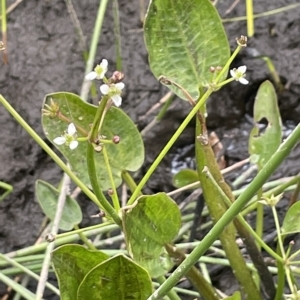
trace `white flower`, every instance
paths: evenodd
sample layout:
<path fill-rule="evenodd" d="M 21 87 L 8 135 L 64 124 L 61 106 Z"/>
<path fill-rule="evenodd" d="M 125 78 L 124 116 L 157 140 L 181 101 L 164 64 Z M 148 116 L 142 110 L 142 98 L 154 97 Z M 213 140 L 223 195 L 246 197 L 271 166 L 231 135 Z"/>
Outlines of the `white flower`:
<path fill-rule="evenodd" d="M 67 132 L 63 135 L 65 136 L 57 137 L 52 141 L 56 144 L 59 145 L 67 144 L 66 145 L 72 150 L 73 150 L 78 146 L 78 142 L 76 139 L 76 128 L 74 124 L 72 123 L 70 123 L 68 127 Z"/>
<path fill-rule="evenodd" d="M 126 85 L 122 82 L 119 82 L 119 83 L 107 85 L 108 84 L 104 84 L 100 86 L 100 90 L 103 95 L 109 95 L 112 100 L 116 106 L 120 106 L 122 102 L 121 94 L 122 90 L 125 86 Z"/>
<path fill-rule="evenodd" d="M 235 69 L 230 70 L 230 73 L 232 77 L 233 78 L 241 83 L 245 85 L 249 83 L 249 81 L 245 78 L 246 74 L 246 71 L 247 67 L 245 65 L 243 66 L 238 67 L 238 69 L 233 68 Z"/>
<path fill-rule="evenodd" d="M 88 73 L 85 77 L 86 80 L 90 80 L 99 79 L 97 80 L 103 79 L 106 72 L 107 72 L 108 62 L 106 59 L 103 59 L 100 65 L 97 65 L 92 72 Z"/>

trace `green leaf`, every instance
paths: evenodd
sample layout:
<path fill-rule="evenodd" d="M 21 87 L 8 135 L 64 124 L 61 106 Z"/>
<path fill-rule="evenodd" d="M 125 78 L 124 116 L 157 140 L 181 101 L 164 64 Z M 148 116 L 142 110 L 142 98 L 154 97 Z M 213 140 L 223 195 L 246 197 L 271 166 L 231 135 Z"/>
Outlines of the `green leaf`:
<path fill-rule="evenodd" d="M 300 231 L 300 221 L 299 223 L 300 217 L 300 202 L 297 202 L 291 206 L 287 212 L 284 219 L 282 227 L 282 233 L 280 234 L 284 235 L 294 233 L 299 233 Z"/>
<path fill-rule="evenodd" d="M 281 142 L 282 138 L 282 125 L 278 106 L 276 93 L 274 87 L 270 81 L 266 81 L 261 84 L 258 90 L 254 105 L 254 121 L 256 124 L 252 130 L 250 134 L 249 143 L 249 152 L 251 155 L 251 162 L 258 164 L 259 168 L 261 169 L 271 157 L 275 152 L 278 148 Z M 267 120 L 267 126 L 265 130 L 261 134 L 258 123 L 263 120 Z"/>
<path fill-rule="evenodd" d="M 173 183 L 175 187 L 180 188 L 185 186 L 196 182 L 199 181 L 199 177 L 197 172 L 195 170 L 189 169 L 183 169 L 178 172 L 178 173 L 174 175 L 173 179 Z"/>
<path fill-rule="evenodd" d="M 154 195 L 141 197 L 130 207 L 124 212 L 123 221 L 125 237 L 128 251 L 134 260 L 146 269 L 150 273 L 151 277 L 157 277 L 165 274 L 173 266 L 170 258 L 164 249 L 164 245 L 171 242 L 176 237 L 181 225 L 181 215 L 177 205 L 171 198 L 164 193 L 159 193 Z"/>
<path fill-rule="evenodd" d="M 152 0 L 149 6 L 145 21 L 144 30 L 145 43 L 149 54 L 149 61 L 151 69 L 156 78 L 164 76 L 182 87 L 195 99 L 199 99 L 199 88 L 206 85 L 211 82 L 212 74 L 210 71 L 210 66 L 224 66 L 230 56 L 230 50 L 227 38 L 220 18 L 216 9 L 212 4 L 210 0 Z M 181 98 L 187 100 L 186 96 L 177 88 L 171 84 L 167 86 Z M 226 78 L 227 74 L 226 71 L 222 79 Z"/>
<path fill-rule="evenodd" d="M 77 299 L 77 294 L 79 286 L 84 278 L 93 268 L 109 258 L 107 255 L 99 251 L 93 251 L 85 249 L 83 246 L 77 245 L 65 245 L 60 247 L 53 251 L 52 255 L 52 259 L 54 267 L 55 272 L 58 279 L 61 295 L 61 300 L 73 300 Z"/>
<path fill-rule="evenodd" d="M 57 207 L 58 199 L 59 195 L 59 191 L 50 184 L 46 182 L 41 180 L 37 180 L 35 186 L 35 193 L 38 201 L 44 213 L 50 220 L 54 219 Z M 76 200 L 67 195 L 59 226 L 59 228 L 66 231 L 72 230 L 75 225 L 79 224 L 82 220 L 82 212 L 80 207 Z"/>
<path fill-rule="evenodd" d="M 101 134 L 105 136 L 107 140 L 111 140 L 117 134 L 120 138 L 119 144 L 106 144 L 109 160 L 116 186 L 118 187 L 122 182 L 121 175 L 122 170 L 135 171 L 139 169 L 143 163 L 144 159 L 144 148 L 141 136 L 135 125 L 129 117 L 121 110 L 112 106 L 106 114 Z M 62 135 L 67 129 L 69 124 L 56 118 L 52 118 L 42 115 L 42 124 L 46 136 L 59 150 L 69 162 L 72 170 L 82 181 L 90 187 L 90 183 L 86 163 L 87 142 L 80 142 L 78 147 L 74 150 L 70 150 L 66 145 L 58 146 L 52 142 L 54 138 Z M 65 116 L 78 127 L 79 126 L 88 133 L 96 112 L 96 107 L 83 101 L 75 94 L 63 92 L 46 95 L 44 103 L 50 105 L 51 99 L 60 106 L 60 113 Z M 108 190 L 111 186 L 107 172 L 102 152 L 95 154 L 96 168 L 98 171 L 99 184 L 103 190 Z M 78 134 L 79 138 L 82 135 Z"/>
<path fill-rule="evenodd" d="M 96 267 L 87 274 L 79 288 L 77 300 L 88 300 L 86 299 L 101 300 L 114 299 L 123 300 L 127 299 L 134 300 L 146 300 L 152 293 L 152 283 L 148 273 L 142 268 L 124 255 L 120 254 L 102 263 Z"/>

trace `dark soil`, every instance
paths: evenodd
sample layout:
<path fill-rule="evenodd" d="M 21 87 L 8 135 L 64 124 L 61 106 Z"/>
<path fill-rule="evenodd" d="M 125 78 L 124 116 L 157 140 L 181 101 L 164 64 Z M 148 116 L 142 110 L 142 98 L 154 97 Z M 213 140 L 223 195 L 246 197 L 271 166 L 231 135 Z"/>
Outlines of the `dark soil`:
<path fill-rule="evenodd" d="M 83 78 L 85 66 L 79 42 L 65 4 L 64 0 L 28 0 L 20 3 L 8 16 L 8 43 L 9 63 L 1 65 L 0 80 L 1 93 L 30 125 L 43 137 L 40 119 L 40 112 L 43 99 L 46 94 L 57 91 L 67 91 L 79 93 Z M 6 111 L 0 105 L 0 180 L 13 185 L 14 192 L 0 204 L 0 252 L 4 253 L 33 244 L 38 235 L 43 216 L 34 196 L 34 184 L 37 179 L 42 179 L 54 184 L 59 182 L 62 172 Z M 278 95 L 282 116 L 286 129 L 293 128 L 300 120 L 300 7 L 282 13 L 255 20 L 255 35 L 247 45 L 272 59 L 287 89 Z M 123 71 L 126 75 L 123 102 L 122 107 L 142 129 L 152 120 L 154 114 L 142 119 L 148 110 L 164 96 L 167 91 L 153 76 L 148 65 L 139 11 L 139 1 L 119 0 L 121 24 Z M 233 68 L 244 64 L 248 66 L 247 75 L 249 85 L 243 86 L 235 82 L 227 86 L 214 95 L 209 102 L 209 113 L 208 124 L 210 129 L 217 130 L 220 136 L 228 133 L 234 136 L 226 154 L 230 163 L 235 162 L 247 157 L 247 140 L 251 125 L 245 115 L 251 116 L 253 100 L 260 83 L 271 78 L 263 60 L 251 58 L 245 49 L 233 63 Z M 177 99 L 164 120 L 145 136 L 146 160 L 142 172 L 146 170 L 187 114 L 190 106 L 185 102 Z M 113 28 L 112 3 L 109 3 L 98 49 L 96 62 L 100 62 L 102 58 L 107 58 L 112 69 L 115 64 L 115 45 Z M 84 33 L 89 43 L 92 32 L 99 1 L 93 0 L 73 1 Z M 147 186 L 146 192 L 168 191 L 172 188 L 171 181 L 171 168 L 173 155 L 169 155 L 162 163 Z M 300 150 L 299 146 L 276 175 L 295 175 L 299 170 Z M 266 0 L 255 2 L 255 14 L 295 3 L 297 0 Z M 236 37 L 246 33 L 246 22 L 225 23 L 229 39 L 233 50 Z M 223 13 L 232 5 L 225 1 L 219 1 L 218 8 L 223 18 L 245 15 L 244 0 L 240 2 L 228 16 Z M 193 143 L 194 137 L 192 123 L 177 143 L 172 153 Z M 98 212 L 93 204 L 85 200 L 81 201 L 85 215 L 85 224 L 93 222 L 88 216 Z M 15 1 L 8 0 L 8 6 Z"/>

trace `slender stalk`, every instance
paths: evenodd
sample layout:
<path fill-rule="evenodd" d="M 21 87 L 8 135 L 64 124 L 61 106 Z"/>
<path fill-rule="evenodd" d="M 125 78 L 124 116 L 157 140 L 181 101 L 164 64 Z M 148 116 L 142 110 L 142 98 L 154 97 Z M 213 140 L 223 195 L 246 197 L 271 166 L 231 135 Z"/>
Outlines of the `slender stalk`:
<path fill-rule="evenodd" d="M 0 202 L 6 197 L 13 191 L 13 187 L 10 185 L 4 182 L 0 181 L 0 188 L 5 189 L 3 190 L 7 190 L 0 196 Z"/>
<path fill-rule="evenodd" d="M 101 207 L 107 215 L 107 217 L 111 217 L 114 221 L 115 223 L 121 227 L 122 227 L 122 222 L 119 216 L 116 211 L 111 205 L 105 197 L 99 184 L 99 181 L 96 168 L 94 154 L 95 156 L 95 150 L 92 144 L 88 142 L 87 151 L 87 160 L 88 172 L 91 184 L 94 192 L 101 206 Z"/>
<path fill-rule="evenodd" d="M 4 45 L 3 54 L 3 60 L 6 65 L 8 62 L 8 58 L 7 41 L 7 26 L 6 9 L 6 0 L 1 0 L 1 13 L 2 11 L 1 17 L 2 21 L 1 19 L 2 38 L 2 41 Z"/>
<path fill-rule="evenodd" d="M 113 192 L 111 196 L 113 203 L 114 208 L 117 213 L 120 209 L 120 204 L 116 188 L 115 183 L 113 177 L 112 171 L 110 165 L 107 152 L 105 145 L 104 144 L 102 151 L 108 175 L 111 183 L 111 187 Z"/>
<path fill-rule="evenodd" d="M 41 279 L 40 278 L 37 274 L 33 272 L 26 267 L 22 265 L 16 261 L 0 253 L 0 258 L 6 261 L 13 266 L 18 268 L 23 272 L 33 278 L 37 280 Z M 58 289 L 53 285 L 48 282 L 46 282 L 46 287 L 48 288 L 55 293 L 55 294 L 60 295 L 59 289 Z"/>
<path fill-rule="evenodd" d="M 280 146 L 263 168 L 252 181 L 247 188 L 231 206 L 203 239 L 201 243 L 191 252 L 190 256 L 185 259 L 165 282 L 148 298 L 150 300 L 159 299 L 165 295 L 167 291 L 173 287 L 178 281 L 186 273 L 214 242 L 222 232 L 224 229 L 235 217 L 257 192 L 257 191 L 272 174 L 288 155 L 292 149 L 300 140 L 300 124 L 299 123 L 292 133 Z"/>
<path fill-rule="evenodd" d="M 97 249 L 94 245 L 83 233 L 79 231 L 78 234 L 83 242 L 87 247 L 88 249 L 93 250 L 97 250 Z M 78 224 L 77 226 L 76 224 L 74 227 L 75 230 L 78 230 L 79 228 Z"/>
<path fill-rule="evenodd" d="M 130 205 L 134 202 L 144 186 L 159 164 L 173 145 L 178 138 L 192 119 L 199 109 L 201 107 L 202 107 L 212 92 L 212 90 L 208 89 L 197 104 L 196 105 L 191 111 L 186 118 L 179 127 L 167 144 L 160 153 L 148 170 L 138 185 L 128 202 L 128 205 Z"/>
<path fill-rule="evenodd" d="M 253 0 L 246 0 L 246 7 L 247 25 L 247 35 L 248 37 L 252 37 L 254 34 L 254 26 L 253 9 Z"/>
<path fill-rule="evenodd" d="M 93 68 L 93 66 L 96 54 L 99 38 L 100 40 L 102 26 L 107 5 L 108 1 L 109 0 L 100 0 L 99 2 L 99 6 L 96 20 L 93 33 L 90 49 L 88 59 L 86 65 L 85 75 L 86 74 L 88 74 Z M 84 80 L 82 86 L 80 96 L 84 101 L 86 101 L 88 96 L 89 88 L 89 83 Z"/>
<path fill-rule="evenodd" d="M 277 9 L 275 9 L 261 13 L 256 14 L 252 14 L 254 19 L 258 18 L 265 17 L 276 14 L 282 13 L 286 11 L 294 9 L 300 6 L 300 3 L 295 3 L 293 4 L 284 6 Z M 231 18 L 223 19 L 222 21 L 223 23 L 232 22 L 243 21 L 247 20 L 247 16 L 242 16 L 240 17 Z"/>
<path fill-rule="evenodd" d="M 137 184 L 136 183 L 130 174 L 127 170 L 123 170 L 122 173 L 122 177 L 123 179 L 126 183 L 132 193 L 133 193 L 136 188 L 137 188 Z M 141 191 L 138 196 L 141 196 L 142 195 Z"/>
<path fill-rule="evenodd" d="M 62 185 L 59 196 L 55 215 L 53 222 L 50 235 L 51 234 L 54 238 L 56 236 L 59 229 L 59 225 L 62 214 L 62 213 L 67 195 L 68 188 L 70 183 L 70 178 L 66 175 L 68 174 L 64 174 L 62 181 Z M 36 292 L 36 300 L 39 300 L 43 298 L 43 296 L 46 284 L 48 277 L 49 270 L 51 258 L 51 253 L 54 248 L 54 243 L 50 242 L 46 250 L 42 269 L 40 274 L 40 278 L 38 284 Z"/>
<path fill-rule="evenodd" d="M 180 300 L 180 297 L 179 297 L 174 289 L 173 289 L 169 291 L 167 295 L 168 296 L 170 300 Z M 163 276 L 161 276 L 156 279 L 158 283 L 162 284 L 162 283 L 166 281 L 165 277 Z"/>
<path fill-rule="evenodd" d="M 86 195 L 92 201 L 99 207 L 99 202 L 97 198 L 94 193 L 89 190 L 89 189 L 68 167 L 42 139 L 26 122 L 14 109 L 5 99 L 1 94 L 0 96 L 0 101 L 6 109 L 13 117 L 27 132 L 39 145 L 55 162 L 72 180 Z"/>

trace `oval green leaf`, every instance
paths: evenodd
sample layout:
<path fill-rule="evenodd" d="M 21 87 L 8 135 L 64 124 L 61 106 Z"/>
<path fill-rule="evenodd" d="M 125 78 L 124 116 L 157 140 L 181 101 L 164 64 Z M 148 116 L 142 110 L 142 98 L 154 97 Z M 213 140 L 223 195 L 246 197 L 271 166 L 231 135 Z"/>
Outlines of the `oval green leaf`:
<path fill-rule="evenodd" d="M 106 114 L 102 129 L 102 133 L 109 141 L 117 134 L 120 138 L 119 144 L 105 144 L 108 153 L 110 165 L 115 183 L 117 187 L 122 183 L 121 174 L 122 170 L 135 171 L 139 169 L 143 163 L 144 159 L 144 148 L 141 136 L 135 125 L 129 117 L 121 110 L 115 107 L 111 107 Z M 53 143 L 53 139 L 63 134 L 67 129 L 68 123 L 62 121 L 57 118 L 51 118 L 42 115 L 42 123 L 45 135 L 50 142 L 54 144 L 69 162 L 72 170 L 82 181 L 90 187 L 90 183 L 86 164 L 87 142 L 80 142 L 78 147 L 74 150 L 70 150 L 67 146 L 63 145 L 59 146 Z M 65 92 L 60 92 L 47 95 L 43 103 L 49 105 L 51 99 L 59 105 L 60 111 L 66 117 L 77 126 L 79 126 L 88 133 L 97 109 L 95 106 L 82 101 L 80 97 L 74 94 Z M 102 152 L 95 154 L 96 168 L 98 172 L 99 184 L 103 190 L 107 190 L 112 187 L 109 179 Z"/>
<path fill-rule="evenodd" d="M 77 294 L 79 286 L 85 277 L 93 268 L 109 258 L 109 256 L 105 254 L 100 251 L 94 251 L 88 250 L 82 246 L 78 245 L 64 245 L 54 250 L 52 254 L 52 260 L 55 272 L 58 279 L 60 290 L 61 296 L 60 294 L 61 300 L 72 300 L 77 299 Z"/>
<path fill-rule="evenodd" d="M 250 134 L 249 141 L 249 152 L 251 156 L 251 161 L 257 164 L 260 169 L 262 168 L 275 152 L 278 148 L 281 142 L 282 138 L 282 126 L 280 114 L 277 101 L 277 95 L 272 83 L 270 81 L 266 81 L 261 84 L 258 90 L 254 105 L 253 115 L 255 126 L 252 130 Z M 264 131 L 265 132 L 260 132 L 258 123 L 263 120 L 267 120 L 267 126 Z"/>
<path fill-rule="evenodd" d="M 156 78 L 164 76 L 178 84 L 188 92 L 195 100 L 199 98 L 199 88 L 205 86 L 211 82 L 212 75 L 210 71 L 210 66 L 224 66 L 230 56 L 230 50 L 228 41 L 220 18 L 216 9 L 212 4 L 210 0 L 151 0 L 145 20 L 144 31 L 145 42 L 149 55 L 149 63 L 152 71 Z M 181 98 L 187 100 L 186 96 L 177 88 L 171 84 L 167 86 Z M 226 79 L 227 71 L 225 73 L 222 79 Z"/>
<path fill-rule="evenodd" d="M 152 293 L 152 282 L 146 270 L 142 268 L 124 255 L 121 254 L 107 260 L 96 267 L 87 274 L 79 288 L 77 298 L 77 300 L 85 300 L 89 299 L 98 300 L 114 299 L 123 300 L 127 299 L 136 300 L 143 300 L 148 298 Z"/>
<path fill-rule="evenodd" d="M 189 169 L 183 169 L 178 172 L 178 173 L 174 175 L 173 179 L 173 183 L 175 187 L 180 188 L 196 182 L 199 181 L 199 177 L 197 172 L 195 170 Z M 201 185 L 198 186 L 194 188 L 197 188 Z"/>
<path fill-rule="evenodd" d="M 50 220 L 54 219 L 57 207 L 58 199 L 59 195 L 59 191 L 50 184 L 41 180 L 37 180 L 35 186 L 35 192 L 38 202 L 44 213 Z M 75 225 L 79 224 L 82 220 L 82 212 L 80 207 L 76 200 L 67 195 L 66 199 L 60 222 L 59 223 L 59 228 L 66 231 L 72 230 Z"/>
<path fill-rule="evenodd" d="M 284 219 L 282 227 L 282 235 L 285 235 L 293 233 L 299 233 L 300 231 L 300 221 L 299 223 L 300 217 L 300 202 L 297 202 L 291 206 L 287 212 Z"/>
<path fill-rule="evenodd" d="M 150 273 L 151 277 L 157 277 L 166 274 L 172 266 L 171 259 L 164 249 L 164 245 L 171 242 L 177 235 L 181 225 L 181 215 L 177 205 L 171 198 L 164 193 L 159 193 L 154 195 L 141 197 L 130 207 L 123 213 L 123 225 L 127 247 L 128 250 L 133 259 Z"/>

